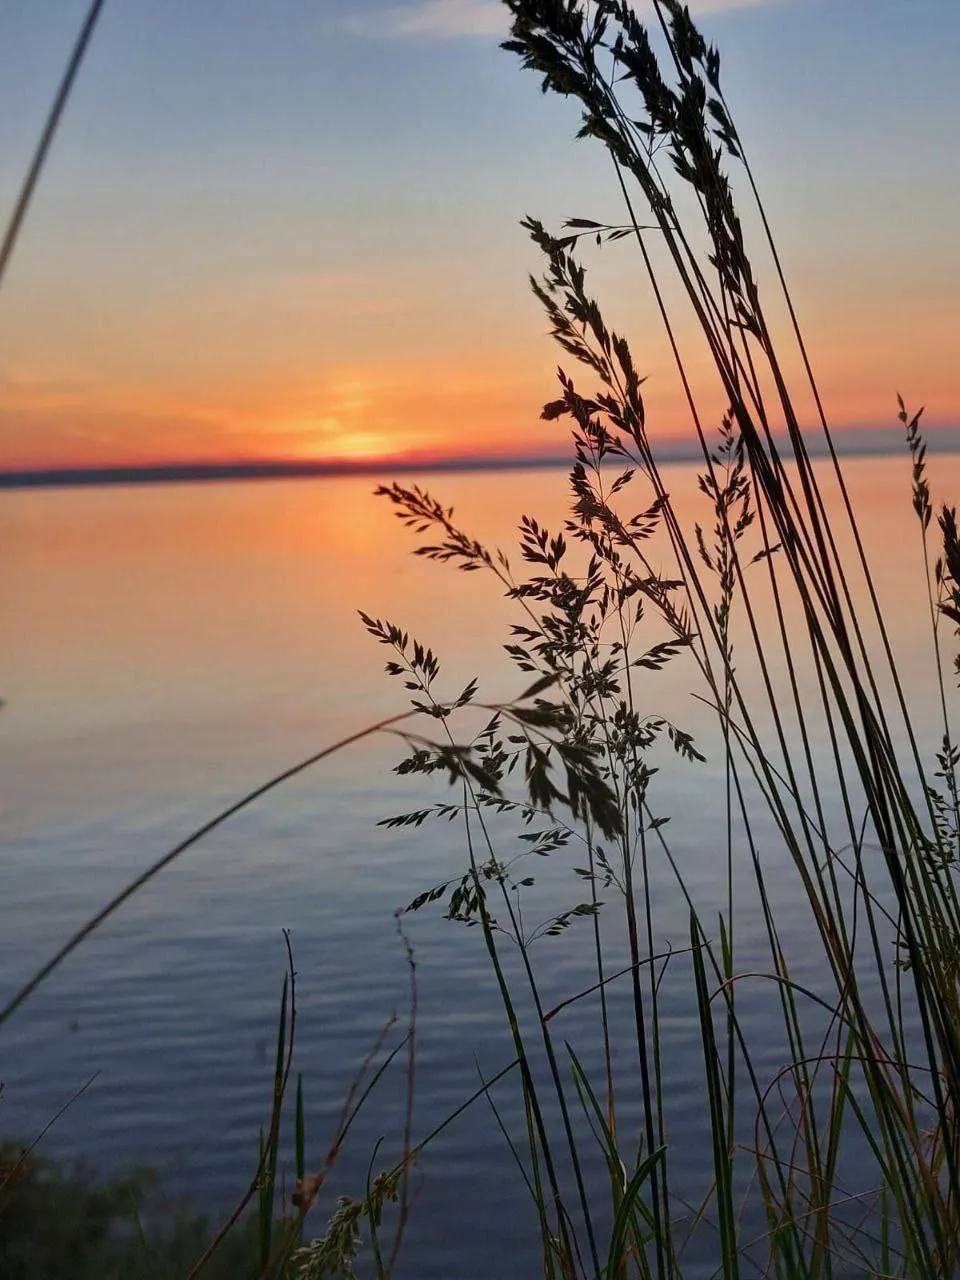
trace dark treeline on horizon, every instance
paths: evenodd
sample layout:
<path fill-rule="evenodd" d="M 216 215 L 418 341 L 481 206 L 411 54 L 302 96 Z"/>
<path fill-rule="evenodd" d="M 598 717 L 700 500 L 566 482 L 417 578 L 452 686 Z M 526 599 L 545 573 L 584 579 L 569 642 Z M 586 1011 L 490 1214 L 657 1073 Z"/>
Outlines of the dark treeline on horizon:
<path fill-rule="evenodd" d="M 163 464 L 12 469 L 0 470 L 0 489 L 56 488 L 148 484 L 220 482 L 233 480 L 329 477 L 356 475 L 486 471 L 564 467 L 571 462 L 567 454 L 522 457 L 498 456 L 427 459 L 377 459 L 360 461 L 298 460 L 167 463 Z M 833 439 L 837 452 L 845 456 L 883 456 L 907 450 L 901 433 L 890 428 L 838 431 Z M 960 451 L 960 427 L 933 427 L 924 432 L 930 451 L 946 453 Z M 700 456 L 696 441 L 674 441 L 665 443 L 658 456 L 663 463 L 692 461 Z M 811 456 L 825 456 L 826 450 L 821 439 L 816 437 L 808 443 Z M 622 459 L 610 458 L 610 466 L 621 465 Z"/>

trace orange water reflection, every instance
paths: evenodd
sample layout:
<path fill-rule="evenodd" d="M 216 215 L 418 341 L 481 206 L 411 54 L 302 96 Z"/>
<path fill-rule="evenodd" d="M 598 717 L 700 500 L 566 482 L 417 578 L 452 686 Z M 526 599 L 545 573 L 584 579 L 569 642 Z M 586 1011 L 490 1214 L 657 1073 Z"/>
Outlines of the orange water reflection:
<path fill-rule="evenodd" d="M 482 695 L 492 700 L 517 692 L 523 682 L 501 654 L 509 620 L 516 620 L 495 581 L 483 574 L 465 575 L 408 555 L 417 540 L 400 526 L 386 503 L 371 496 L 375 481 L 367 477 L 7 494 L 0 506 L 0 581 L 7 619 L 0 642 L 1 692 L 9 703 L 0 720 L 3 798 L 7 820 L 82 805 L 111 806 L 160 789 L 198 797 L 236 791 L 344 732 L 403 706 L 403 691 L 381 675 L 387 653 L 366 636 L 356 616 L 359 608 L 397 622 L 436 648 L 445 666 L 445 697 L 480 673 Z M 900 457 L 848 462 L 848 479 L 911 693 L 922 700 L 929 681 L 929 641 L 918 577 L 919 541 L 909 499 L 909 463 Z M 565 480 L 561 470 L 432 475 L 420 481 L 451 505 L 474 537 L 510 551 L 517 517 L 527 510 L 555 529 L 567 511 Z M 691 714 L 692 667 L 679 664 L 650 687 L 650 710 Z M 683 519 L 711 520 L 691 466 L 669 467 L 666 481 Z M 960 458 L 937 459 L 932 464 L 934 486 L 950 496 L 960 486 Z"/>

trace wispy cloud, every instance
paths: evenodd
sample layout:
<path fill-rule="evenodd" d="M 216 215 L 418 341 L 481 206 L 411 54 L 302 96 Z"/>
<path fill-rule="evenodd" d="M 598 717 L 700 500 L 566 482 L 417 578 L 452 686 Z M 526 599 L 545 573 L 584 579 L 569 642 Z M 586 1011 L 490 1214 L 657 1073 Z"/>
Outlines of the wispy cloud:
<path fill-rule="evenodd" d="M 750 7 L 755 7 L 761 4 L 774 2 L 772 0 L 688 0 L 688 5 L 693 15 Z"/>
<path fill-rule="evenodd" d="M 508 32 L 509 14 L 502 0 L 415 0 L 409 3 L 391 5 L 385 9 L 371 10 L 346 18 L 342 24 L 345 29 L 359 35 L 398 39 L 413 38 L 439 39 L 463 37 L 504 37 Z M 692 14 L 707 13 L 757 6 L 771 0 L 688 0 Z M 640 0 L 639 11 L 653 8 L 648 0 Z"/>
<path fill-rule="evenodd" d="M 366 36 L 375 35 L 387 38 L 446 38 L 472 36 L 504 36 L 508 28 L 508 13 L 501 0 L 419 0 L 415 3 L 393 5 L 383 10 L 370 11 L 347 18 L 342 25 L 349 31 Z"/>

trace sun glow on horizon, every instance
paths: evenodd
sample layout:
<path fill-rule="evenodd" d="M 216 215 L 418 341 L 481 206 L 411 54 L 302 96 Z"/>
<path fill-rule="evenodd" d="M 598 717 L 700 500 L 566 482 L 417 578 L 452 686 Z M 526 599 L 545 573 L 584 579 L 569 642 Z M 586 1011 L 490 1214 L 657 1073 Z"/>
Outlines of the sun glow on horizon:
<path fill-rule="evenodd" d="M 352 461 L 371 461 L 381 458 L 387 459 L 402 455 L 408 450 L 398 449 L 396 440 L 386 433 L 373 430 L 331 430 L 329 419 L 318 425 L 316 438 L 304 443 L 297 455 L 307 460 Z"/>

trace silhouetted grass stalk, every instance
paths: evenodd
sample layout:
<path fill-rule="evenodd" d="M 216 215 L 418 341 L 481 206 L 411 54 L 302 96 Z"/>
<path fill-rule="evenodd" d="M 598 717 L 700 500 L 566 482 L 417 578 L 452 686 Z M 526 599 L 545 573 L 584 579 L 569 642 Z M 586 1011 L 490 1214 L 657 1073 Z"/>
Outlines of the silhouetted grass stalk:
<path fill-rule="evenodd" d="M 713 1146 L 713 1184 L 694 1222 L 712 1221 L 718 1233 L 717 1273 L 829 1276 L 842 1266 L 921 1277 L 951 1275 L 959 1264 L 960 904 L 953 868 L 960 835 L 957 765 L 940 665 L 939 618 L 960 622 L 960 544 L 952 511 L 944 508 L 930 614 L 944 728 L 937 792 L 924 762 L 818 388 L 765 211 L 719 83 L 719 60 L 677 0 L 654 0 L 656 40 L 622 0 L 505 0 L 514 20 L 508 48 L 543 78 L 543 88 L 579 100 L 584 135 L 607 148 L 628 217 L 620 227 L 574 217 L 557 236 L 531 218 L 525 224 L 547 260 L 545 276 L 532 282 L 557 341 L 598 386 L 583 393 L 566 370 L 544 416 L 573 424 L 572 517 L 555 536 L 524 516 L 520 549 L 531 576 L 516 580 L 505 555 L 488 551 L 459 530 L 450 512 L 417 488 L 382 490 L 416 532 L 441 534 L 417 553 L 493 573 L 526 614 L 506 648 L 521 669 L 542 679 L 534 705 L 580 759 L 562 758 L 556 740 L 545 756 L 495 718 L 474 742 L 497 784 L 485 793 L 482 778 L 468 779 L 462 807 L 467 827 L 479 822 L 488 861 L 469 853 L 475 901 L 458 887 L 446 898 L 450 917 L 480 921 L 521 1061 L 530 1053 L 495 945 L 498 932 L 513 939 L 541 1026 L 547 1076 L 524 1066 L 524 1102 L 539 1118 L 527 1134 L 547 1275 L 682 1275 L 682 1207 L 673 1197 L 661 996 L 663 971 L 642 961 L 657 950 L 651 849 L 667 857 L 690 909 L 691 977 L 703 1044 L 703 1079 Z M 513 808 L 530 832 L 532 853 L 586 845 L 591 898 L 554 922 L 559 932 L 578 914 L 593 916 L 595 961 L 604 996 L 607 966 L 597 885 L 618 889 L 624 907 L 634 1026 L 636 1079 L 614 1068 L 608 1005 L 600 1005 L 603 1102 L 574 1056 L 574 1101 L 592 1124 L 610 1176 L 611 1204 L 602 1213 L 583 1179 L 566 1079 L 544 1021 L 530 945 L 513 902 L 532 881 L 498 858 L 483 816 L 510 776 L 523 776 L 526 792 Z M 719 721 L 725 809 L 726 908 L 715 926 L 701 919 L 650 800 L 655 743 L 664 736 L 691 762 L 701 757 L 689 734 L 640 710 L 632 673 L 658 667 L 691 653 Z M 628 343 L 605 324 L 577 255 L 583 237 L 635 243 L 666 330 L 703 458 L 700 485 L 715 511 L 712 535 L 684 526 L 665 486 Z M 737 1009 L 736 990 L 749 977 L 737 968 L 735 841 L 743 839 L 766 932 L 787 1060 L 773 1081 L 764 1081 Z M 794 981 L 766 882 L 757 833 L 758 799 L 775 825 L 809 905 L 811 936 L 832 979 L 829 996 Z M 740 169 L 756 207 L 797 353 L 788 360 L 774 341 L 725 166 Z M 727 404 L 717 443 L 712 445 L 674 316 L 676 286 L 695 320 Z M 810 395 L 854 548 L 843 556 L 801 422 L 799 395 Z M 930 509 L 918 423 L 900 406 L 914 462 L 914 494 L 928 579 Z M 748 1157 L 768 1222 L 763 1246 L 743 1238 L 738 1192 Z M 617 1129 L 617 1098 L 633 1091 L 643 1100 L 642 1141 L 631 1149 Z M 856 1137 L 875 1165 L 860 1192 L 846 1190 L 842 1155 Z M 404 637 L 402 661 L 387 669 L 433 682 L 440 664 L 418 644 L 410 658 Z M 568 1208 L 559 1206 L 552 1147 L 561 1142 L 576 1191 Z M 656 571 L 648 540 L 658 531 L 668 538 L 677 569 L 673 580 Z M 561 1118 L 562 1140 L 547 1132 L 536 1095 L 547 1087 Z M 485 903 L 483 876 L 500 887 L 505 919 L 495 922 Z M 637 472 L 651 494 L 637 514 L 623 511 Z M 755 1111 L 753 1151 L 740 1138 L 745 1107 Z M 592 790 L 594 808 L 613 802 L 599 827 L 581 797 Z M 448 895 L 449 883 L 415 899 L 413 909 Z M 760 696 L 739 674 L 745 663 L 757 674 Z M 402 771 L 431 771 L 430 757 L 419 757 Z M 535 1176 L 542 1162 L 551 1169 L 548 1194 Z M 588 782 L 577 777 L 583 759 L 594 761 Z M 392 822 L 426 821 L 425 809 Z M 596 1233 L 609 1225 L 609 1254 Z M 679 190 L 694 196 L 682 215 Z M 863 856 L 876 847 L 881 867 Z"/>

